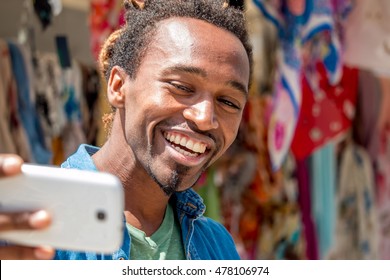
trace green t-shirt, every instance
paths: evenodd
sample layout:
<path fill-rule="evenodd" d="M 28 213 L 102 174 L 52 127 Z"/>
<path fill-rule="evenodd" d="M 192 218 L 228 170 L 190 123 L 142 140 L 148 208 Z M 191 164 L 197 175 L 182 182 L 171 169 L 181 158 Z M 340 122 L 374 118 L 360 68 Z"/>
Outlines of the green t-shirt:
<path fill-rule="evenodd" d="M 126 224 L 128 230 L 132 238 L 130 258 L 136 260 L 182 260 L 186 259 L 181 235 L 181 231 L 179 223 L 175 217 L 172 207 L 168 204 L 162 224 L 156 232 L 149 237 L 141 230 L 138 229 L 127 223 Z"/>

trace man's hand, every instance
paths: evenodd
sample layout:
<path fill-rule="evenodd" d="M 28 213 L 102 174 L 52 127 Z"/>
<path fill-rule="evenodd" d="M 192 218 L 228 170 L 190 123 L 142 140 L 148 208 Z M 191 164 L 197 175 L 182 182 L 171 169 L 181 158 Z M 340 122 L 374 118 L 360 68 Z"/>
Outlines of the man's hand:
<path fill-rule="evenodd" d="M 4 213 L 0 212 L 0 231 L 20 229 L 42 229 L 46 227 L 50 224 L 50 217 L 48 213 L 42 210 L 38 211 L 32 212 Z M 0 260 L 13 259 L 27 259 L 31 260 L 36 259 L 52 259 L 54 255 L 54 250 L 49 247 L 39 247 L 33 248 L 29 247 L 17 246 L 0 246 Z M 0 181 L 2 177 L 15 175 L 21 172 L 21 167 L 23 160 L 19 157 L 15 155 L 0 155 Z"/>

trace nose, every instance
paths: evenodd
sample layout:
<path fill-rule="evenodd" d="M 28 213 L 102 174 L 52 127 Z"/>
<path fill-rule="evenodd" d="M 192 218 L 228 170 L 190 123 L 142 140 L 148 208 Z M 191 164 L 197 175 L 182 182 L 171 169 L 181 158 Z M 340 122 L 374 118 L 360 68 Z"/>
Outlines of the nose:
<path fill-rule="evenodd" d="M 219 125 L 215 114 L 214 107 L 214 103 L 209 100 L 202 100 L 188 107 L 183 111 L 183 115 L 186 119 L 191 121 L 196 124 L 199 129 L 203 131 L 206 131 L 218 128 Z"/>

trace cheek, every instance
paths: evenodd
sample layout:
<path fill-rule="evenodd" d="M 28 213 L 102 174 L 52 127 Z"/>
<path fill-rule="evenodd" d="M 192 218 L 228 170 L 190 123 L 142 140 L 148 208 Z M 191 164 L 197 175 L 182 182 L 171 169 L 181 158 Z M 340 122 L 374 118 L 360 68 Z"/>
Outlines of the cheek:
<path fill-rule="evenodd" d="M 236 138 L 240 124 L 241 121 L 241 117 L 232 117 L 230 118 L 224 118 L 221 124 L 221 126 L 225 143 L 225 147 L 223 147 L 224 151 L 233 143 Z"/>

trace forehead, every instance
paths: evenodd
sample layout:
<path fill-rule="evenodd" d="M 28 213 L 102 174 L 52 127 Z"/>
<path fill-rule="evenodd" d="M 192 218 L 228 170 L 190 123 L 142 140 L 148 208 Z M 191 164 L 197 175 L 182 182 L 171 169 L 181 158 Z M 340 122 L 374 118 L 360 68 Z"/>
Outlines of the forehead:
<path fill-rule="evenodd" d="M 201 63 L 204 65 L 210 63 L 217 67 L 223 65 L 238 70 L 243 75 L 247 75 L 249 81 L 249 60 L 244 47 L 239 39 L 232 33 L 207 22 L 201 20 L 190 18 L 171 18 L 160 22 L 157 26 L 156 31 L 147 51 L 147 57 L 162 60 L 166 63 L 188 63 L 192 64 Z"/>
<path fill-rule="evenodd" d="M 230 53 L 234 53 L 241 52 L 246 54 L 244 47 L 238 38 L 232 33 L 202 20 L 190 18 L 181 18 L 177 17 L 161 21 L 157 26 L 156 35 L 154 42 L 160 45 L 167 45 L 178 50 L 187 50 L 191 49 L 195 52 L 197 47 L 208 47 L 210 52 L 217 51 L 222 52 L 226 51 Z"/>

